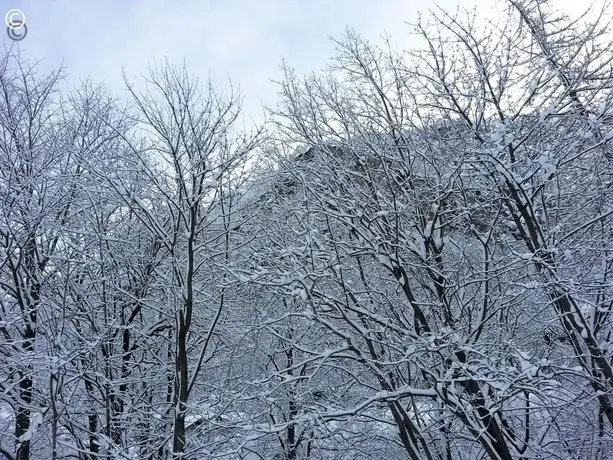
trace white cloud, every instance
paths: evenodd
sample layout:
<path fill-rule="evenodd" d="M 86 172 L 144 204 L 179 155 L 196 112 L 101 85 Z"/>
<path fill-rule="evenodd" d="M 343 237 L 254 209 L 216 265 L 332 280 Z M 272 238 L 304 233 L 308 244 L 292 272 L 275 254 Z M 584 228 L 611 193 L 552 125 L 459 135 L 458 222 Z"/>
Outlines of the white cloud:
<path fill-rule="evenodd" d="M 278 74 L 278 67 L 282 58 L 302 72 L 323 67 L 331 56 L 334 48 L 328 37 L 341 35 L 348 25 L 353 27 L 367 38 L 375 41 L 385 30 L 391 35 L 393 43 L 403 48 L 410 48 L 412 39 L 406 22 L 416 22 L 418 11 L 434 7 L 434 2 L 414 2 L 403 0 L 259 0 L 202 1 L 194 0 L 178 2 L 160 0 L 64 1 L 26 0 L 13 2 L 8 8 L 21 8 L 26 14 L 30 33 L 20 44 L 27 56 L 45 58 L 46 65 L 55 66 L 63 61 L 72 81 L 90 76 L 99 81 L 106 81 L 114 90 L 122 87 L 121 69 L 123 65 L 131 76 L 146 71 L 148 64 L 166 57 L 175 62 L 186 62 L 191 72 L 206 79 L 209 75 L 223 83 L 229 75 L 246 96 L 246 110 L 257 116 L 261 102 L 273 103 L 277 89 L 268 80 Z M 462 7 L 469 8 L 477 4 L 482 13 L 492 8 L 493 1 L 461 1 Z M 574 14 L 580 9 L 578 1 L 556 0 L 556 5 Z M 437 1 L 441 7 L 456 10 L 457 0 Z"/>

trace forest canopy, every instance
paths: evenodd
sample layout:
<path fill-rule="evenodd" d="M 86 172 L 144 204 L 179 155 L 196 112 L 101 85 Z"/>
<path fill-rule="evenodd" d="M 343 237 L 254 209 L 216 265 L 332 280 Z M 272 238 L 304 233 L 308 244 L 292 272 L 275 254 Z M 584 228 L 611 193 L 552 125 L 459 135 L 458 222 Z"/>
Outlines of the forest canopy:
<path fill-rule="evenodd" d="M 421 43 L 410 50 L 399 50 L 386 40 L 374 45 L 352 29 L 335 41 L 337 51 L 327 69 L 302 76 L 286 65 L 278 85 L 280 100 L 261 125 L 246 129 L 241 122 L 241 96 L 232 88 L 221 89 L 166 61 L 135 81 L 126 78 L 127 102 L 91 80 L 67 91 L 63 69 L 46 71 L 13 48 L 0 55 L 0 457 L 9 460 L 50 459 L 386 459 L 439 460 L 464 459 L 608 459 L 613 449 L 613 63 L 608 10 L 572 19 L 556 9 L 553 1 L 507 0 L 497 23 L 475 14 L 432 11 L 408 29 Z"/>

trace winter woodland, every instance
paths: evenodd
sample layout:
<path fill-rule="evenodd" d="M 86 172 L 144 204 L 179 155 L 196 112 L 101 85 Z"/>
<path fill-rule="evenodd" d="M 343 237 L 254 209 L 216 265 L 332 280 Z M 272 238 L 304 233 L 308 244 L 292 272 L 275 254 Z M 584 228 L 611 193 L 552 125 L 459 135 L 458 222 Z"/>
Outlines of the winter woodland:
<path fill-rule="evenodd" d="M 403 51 L 384 40 L 371 44 L 351 29 L 336 41 L 336 53 L 325 70 L 300 76 L 287 65 L 277 86 L 280 98 L 261 126 L 244 125 L 238 91 L 195 78 L 186 67 L 160 64 L 139 78 L 126 77 L 127 100 L 92 81 L 68 87 L 63 70 L 47 71 L 10 48 L 0 56 L 0 457 L 9 460 L 64 459 L 424 460 L 613 459 L 613 58 L 608 10 L 571 19 L 555 9 L 555 2 L 507 0 L 496 23 L 478 15 L 434 10 L 406 30 L 415 46 Z"/>

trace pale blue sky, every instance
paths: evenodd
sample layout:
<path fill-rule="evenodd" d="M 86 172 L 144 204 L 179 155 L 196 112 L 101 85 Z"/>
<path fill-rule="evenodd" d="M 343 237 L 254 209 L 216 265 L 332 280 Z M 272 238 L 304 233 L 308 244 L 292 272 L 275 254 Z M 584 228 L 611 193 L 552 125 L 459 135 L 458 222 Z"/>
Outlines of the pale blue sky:
<path fill-rule="evenodd" d="M 176 63 L 185 59 L 190 71 L 204 78 L 210 74 L 215 80 L 225 81 L 228 76 L 240 87 L 245 97 L 245 110 L 248 115 L 259 118 L 261 103 L 272 104 L 276 101 L 276 88 L 269 80 L 278 75 L 279 64 L 283 58 L 300 72 L 322 68 L 333 54 L 333 46 L 327 37 L 341 35 L 348 25 L 353 27 L 367 38 L 376 41 L 384 31 L 390 34 L 394 44 L 404 49 L 412 47 L 407 23 L 416 21 L 418 12 L 434 7 L 434 1 L 386 0 L 230 0 L 205 1 L 135 0 L 0 0 L 2 15 L 11 8 L 20 8 L 26 15 L 28 34 L 20 46 L 27 57 L 45 58 L 45 65 L 59 65 L 63 60 L 71 83 L 90 75 L 95 81 L 104 81 L 117 90 L 122 88 L 121 68 L 123 64 L 129 76 L 135 76 L 144 71 L 153 60 L 167 57 Z M 482 13 L 491 14 L 496 0 L 439 0 L 437 5 L 454 11 L 459 4 L 466 9 L 476 5 Z M 583 1 L 555 0 L 557 6 L 574 14 Z M 7 35 L 2 33 L 3 44 L 8 43 Z"/>

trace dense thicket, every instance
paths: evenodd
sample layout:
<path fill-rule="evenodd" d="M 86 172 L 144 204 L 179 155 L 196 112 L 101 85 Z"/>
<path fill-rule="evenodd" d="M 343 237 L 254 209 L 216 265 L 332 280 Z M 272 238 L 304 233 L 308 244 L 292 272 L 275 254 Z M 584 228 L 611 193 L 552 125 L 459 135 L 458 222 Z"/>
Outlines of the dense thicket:
<path fill-rule="evenodd" d="M 14 52 L 5 53 L 0 66 L 0 453 L 9 460 L 76 458 L 166 459 L 171 458 L 287 459 L 607 459 L 613 449 L 613 300 L 612 113 L 613 56 L 606 32 L 606 12 L 571 20 L 541 1 L 509 0 L 498 24 L 472 16 L 432 12 L 413 28 L 420 45 L 409 52 L 371 44 L 352 31 L 337 41 L 337 53 L 328 70 L 302 78 L 287 67 L 279 84 L 280 100 L 263 128 L 245 132 L 239 128 L 240 100 L 166 63 L 129 87 L 130 101 L 125 105 L 89 82 L 70 92 L 60 91 L 61 72 L 44 73 Z"/>

